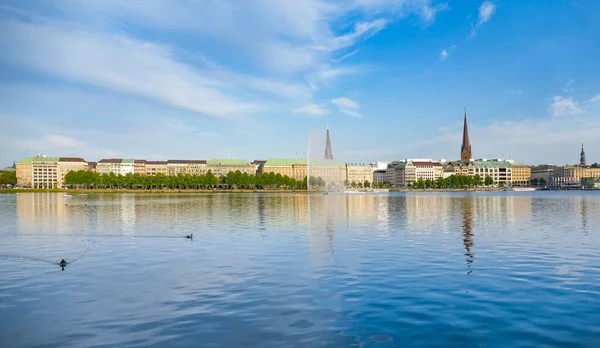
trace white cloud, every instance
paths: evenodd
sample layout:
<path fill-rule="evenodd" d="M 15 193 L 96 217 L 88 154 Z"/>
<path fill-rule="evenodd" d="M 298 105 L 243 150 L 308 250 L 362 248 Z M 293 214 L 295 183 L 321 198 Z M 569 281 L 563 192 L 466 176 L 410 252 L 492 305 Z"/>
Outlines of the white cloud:
<path fill-rule="evenodd" d="M 600 94 L 597 95 L 592 98 L 591 99 L 590 101 L 594 103 L 595 102 L 600 101 Z"/>
<path fill-rule="evenodd" d="M 486 1 L 479 7 L 478 18 L 478 24 L 476 25 L 480 25 L 490 20 L 496 9 L 496 5 L 491 2 L 487 1 Z"/>
<path fill-rule="evenodd" d="M 453 45 L 447 49 L 443 49 L 440 54 L 439 61 L 440 62 L 441 62 L 447 59 L 451 53 L 457 46 L 458 45 Z"/>
<path fill-rule="evenodd" d="M 496 10 L 496 5 L 489 1 L 484 1 L 480 6 L 478 12 L 478 17 L 476 25 L 473 26 L 471 32 L 471 36 L 475 35 L 478 28 L 482 25 L 490 20 Z"/>
<path fill-rule="evenodd" d="M 341 97 L 331 100 L 332 103 L 337 106 L 341 108 L 345 108 L 356 109 L 360 107 L 358 103 L 355 101 L 351 99 L 344 97 Z"/>
<path fill-rule="evenodd" d="M 444 11 L 449 10 L 449 8 L 447 4 L 438 4 L 440 5 L 430 6 L 426 5 L 422 7 L 422 10 L 421 15 L 424 21 L 424 22 L 428 24 L 433 22 L 437 13 Z"/>
<path fill-rule="evenodd" d="M 567 98 L 562 96 L 554 96 L 551 104 L 549 108 L 553 116 L 570 116 L 579 114 L 583 113 L 583 109 L 580 108 L 577 101 L 575 101 L 571 98 Z"/>
<path fill-rule="evenodd" d="M 263 108 L 255 102 L 245 102 L 223 92 L 226 86 L 222 82 L 205 77 L 195 69 L 173 59 L 167 48 L 122 37 L 99 35 L 81 31 L 77 32 L 62 28 L 14 23 L 4 23 L 0 36 L 0 47 L 18 64 L 51 75 L 77 82 L 103 87 L 111 90 L 149 98 L 180 108 L 216 117 L 224 117 L 244 115 L 258 111 Z M 13 45 L 14 40 L 21 44 Z"/>
<path fill-rule="evenodd" d="M 364 116 L 359 112 L 354 110 L 346 109 L 340 109 L 341 112 L 349 116 L 357 118 L 361 118 Z"/>
<path fill-rule="evenodd" d="M 360 106 L 357 102 L 349 98 L 345 97 L 340 97 L 335 99 L 331 100 L 331 103 L 337 106 L 341 112 L 352 117 L 359 118 L 363 116 L 358 110 Z"/>
<path fill-rule="evenodd" d="M 569 80 L 566 85 L 562 90 L 564 91 L 562 92 L 568 93 L 572 91 L 573 90 L 571 86 L 572 86 L 573 82 L 573 80 Z"/>
<path fill-rule="evenodd" d="M 309 104 L 302 107 L 293 110 L 294 113 L 296 113 L 321 117 L 327 115 L 329 111 L 326 106 L 322 105 L 314 104 Z"/>

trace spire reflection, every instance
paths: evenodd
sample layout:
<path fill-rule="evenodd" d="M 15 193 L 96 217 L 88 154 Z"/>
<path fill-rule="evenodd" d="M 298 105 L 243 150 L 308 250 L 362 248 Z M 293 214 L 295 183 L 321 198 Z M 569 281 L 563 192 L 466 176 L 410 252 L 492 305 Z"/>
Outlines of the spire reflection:
<path fill-rule="evenodd" d="M 461 201 L 462 223 L 463 231 L 463 241 L 466 252 L 464 255 L 466 256 L 467 267 L 470 268 L 474 260 L 475 254 L 471 251 L 474 245 L 473 238 L 473 198 L 462 198 Z M 473 273 L 470 269 L 467 274 Z"/>

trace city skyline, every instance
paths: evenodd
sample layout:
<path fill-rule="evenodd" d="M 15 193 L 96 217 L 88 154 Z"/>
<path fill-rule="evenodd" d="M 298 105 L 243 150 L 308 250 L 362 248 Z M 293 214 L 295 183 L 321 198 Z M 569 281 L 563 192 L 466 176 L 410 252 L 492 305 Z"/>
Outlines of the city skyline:
<path fill-rule="evenodd" d="M 227 2 L 195 4 L 156 0 L 142 6 L 137 2 L 69 1 L 40 3 L 13 2 L 0 5 L 0 68 L 2 79 L 0 83 L 0 148 L 0 164 L 5 166 L 20 158 L 39 153 L 95 159 L 108 158 L 288 158 L 305 151 L 310 131 L 329 124 L 333 130 L 335 157 L 354 163 L 407 158 L 455 159 L 461 136 L 460 112 L 465 104 L 469 109 L 469 128 L 474 158 L 511 158 L 527 164 L 553 163 L 559 165 L 579 162 L 573 155 L 583 140 L 589 164 L 595 162 L 600 148 L 600 73 L 593 58 L 600 52 L 594 40 L 600 33 L 600 24 L 593 15 L 600 11 L 599 3 L 557 2 L 462 1 L 320 0 L 277 2 L 262 0 L 250 3 Z"/>

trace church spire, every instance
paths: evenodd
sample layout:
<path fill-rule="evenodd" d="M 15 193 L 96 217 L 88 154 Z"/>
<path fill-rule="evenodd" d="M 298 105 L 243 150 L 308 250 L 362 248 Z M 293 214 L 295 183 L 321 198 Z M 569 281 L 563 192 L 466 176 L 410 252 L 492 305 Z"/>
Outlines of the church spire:
<path fill-rule="evenodd" d="M 329 128 L 327 125 L 326 134 L 326 141 L 325 154 L 324 158 L 329 160 L 333 160 L 333 154 L 332 154 L 330 138 Z"/>
<path fill-rule="evenodd" d="M 582 144 L 580 158 L 580 165 L 582 166 L 586 166 L 586 158 L 584 149 L 584 145 L 582 141 Z"/>
<path fill-rule="evenodd" d="M 464 118 L 463 137 L 461 149 L 461 160 L 465 160 L 467 161 L 472 159 L 472 153 L 468 130 L 466 111 L 466 106 L 465 109 Z"/>

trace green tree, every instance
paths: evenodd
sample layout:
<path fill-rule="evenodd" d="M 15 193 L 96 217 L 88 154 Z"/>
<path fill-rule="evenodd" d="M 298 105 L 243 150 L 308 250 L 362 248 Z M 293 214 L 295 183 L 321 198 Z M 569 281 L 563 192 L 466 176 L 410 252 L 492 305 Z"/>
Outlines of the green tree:
<path fill-rule="evenodd" d="M 547 184 L 546 180 L 544 178 L 540 178 L 538 181 L 539 185 L 545 187 Z"/>
<path fill-rule="evenodd" d="M 533 186 L 538 186 L 539 184 L 539 182 L 537 178 L 534 178 L 530 180 L 530 185 Z"/>
<path fill-rule="evenodd" d="M 493 178 L 490 176 L 486 176 L 484 180 L 484 184 L 487 186 L 490 186 L 494 184 Z"/>
<path fill-rule="evenodd" d="M 343 183 L 344 187 L 348 187 L 350 184 L 348 180 L 346 178 Z"/>
<path fill-rule="evenodd" d="M 370 188 L 371 185 L 369 181 L 367 180 L 365 180 L 363 184 L 363 187 L 366 188 Z"/>
<path fill-rule="evenodd" d="M 1 186 L 10 185 L 16 185 L 17 183 L 16 172 L 14 171 L 4 171 L 0 173 L 0 184 Z"/>

